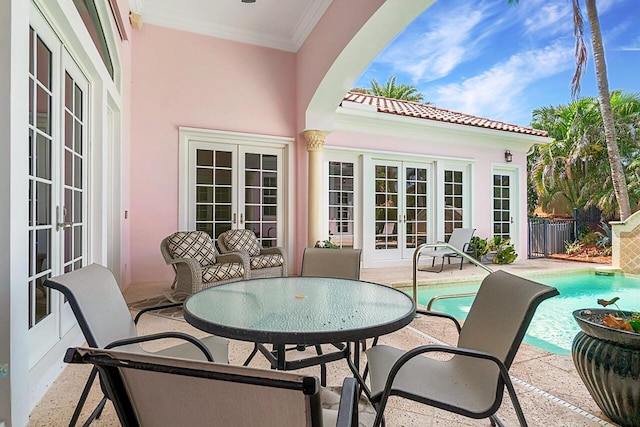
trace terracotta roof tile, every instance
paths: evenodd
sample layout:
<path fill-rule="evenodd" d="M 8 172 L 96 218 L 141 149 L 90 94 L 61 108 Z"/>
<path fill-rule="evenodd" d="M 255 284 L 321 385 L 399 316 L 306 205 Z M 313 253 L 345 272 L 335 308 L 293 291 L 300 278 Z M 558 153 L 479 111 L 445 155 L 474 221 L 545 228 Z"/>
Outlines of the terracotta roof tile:
<path fill-rule="evenodd" d="M 348 101 L 361 104 L 375 106 L 378 112 L 418 118 L 443 122 L 498 130 L 517 133 L 544 137 L 548 136 L 547 132 L 540 130 L 479 117 L 462 113 L 452 111 L 420 103 L 387 98 L 378 96 L 352 92 L 348 92 L 343 101 Z"/>

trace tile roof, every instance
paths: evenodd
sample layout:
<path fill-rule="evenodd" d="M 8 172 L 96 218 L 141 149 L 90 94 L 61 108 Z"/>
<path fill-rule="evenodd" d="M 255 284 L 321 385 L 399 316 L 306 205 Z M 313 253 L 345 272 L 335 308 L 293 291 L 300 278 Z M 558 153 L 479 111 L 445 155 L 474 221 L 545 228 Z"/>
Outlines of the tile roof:
<path fill-rule="evenodd" d="M 376 107 L 378 112 L 397 115 L 457 124 L 497 130 L 529 135 L 547 137 L 548 135 L 546 131 L 531 128 L 475 116 L 448 110 L 420 103 L 394 99 L 378 96 L 352 92 L 348 92 L 342 101 L 347 101 L 365 105 L 370 105 Z"/>

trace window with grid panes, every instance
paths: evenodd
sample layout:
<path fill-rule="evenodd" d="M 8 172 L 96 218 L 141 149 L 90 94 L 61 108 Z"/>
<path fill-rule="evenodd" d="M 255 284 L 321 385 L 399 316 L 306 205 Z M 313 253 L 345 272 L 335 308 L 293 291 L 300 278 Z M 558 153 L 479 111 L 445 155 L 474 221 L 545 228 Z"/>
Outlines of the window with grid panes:
<path fill-rule="evenodd" d="M 352 248 L 354 239 L 354 162 L 349 162 L 331 161 L 329 164 L 329 213 L 328 217 L 329 221 L 329 235 L 331 242 L 341 247 Z"/>
<path fill-rule="evenodd" d="M 463 227 L 463 172 L 458 170 L 445 170 L 444 179 L 444 197 L 445 201 L 444 212 L 444 221 L 445 241 L 448 241 L 454 229 Z"/>

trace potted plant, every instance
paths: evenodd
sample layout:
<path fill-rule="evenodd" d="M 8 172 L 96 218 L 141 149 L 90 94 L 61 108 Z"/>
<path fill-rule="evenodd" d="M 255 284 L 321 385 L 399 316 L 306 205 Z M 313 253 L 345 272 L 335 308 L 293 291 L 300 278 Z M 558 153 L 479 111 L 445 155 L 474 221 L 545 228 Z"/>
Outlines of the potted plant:
<path fill-rule="evenodd" d="M 484 238 L 481 238 L 477 236 L 473 236 L 470 240 L 469 245 L 469 251 L 475 259 L 481 262 L 490 262 L 487 256 L 489 252 L 489 248 L 488 239 Z"/>
<path fill-rule="evenodd" d="M 492 240 L 489 243 L 489 254 L 493 253 L 493 257 L 491 259 L 492 262 L 496 264 L 509 264 L 515 261 L 518 255 L 517 254 L 514 247 L 511 243 L 509 238 L 504 238 L 500 236 L 494 236 Z"/>
<path fill-rule="evenodd" d="M 581 378 L 595 402 L 610 419 L 623 426 L 640 426 L 640 313 L 620 310 L 616 305 L 617 310 L 607 309 L 583 309 L 574 311 L 573 315 L 582 331 L 577 334 L 572 345 L 572 359 Z M 598 300 L 599 304 L 605 307 L 615 303 L 619 298 L 615 298 L 609 301 Z"/>

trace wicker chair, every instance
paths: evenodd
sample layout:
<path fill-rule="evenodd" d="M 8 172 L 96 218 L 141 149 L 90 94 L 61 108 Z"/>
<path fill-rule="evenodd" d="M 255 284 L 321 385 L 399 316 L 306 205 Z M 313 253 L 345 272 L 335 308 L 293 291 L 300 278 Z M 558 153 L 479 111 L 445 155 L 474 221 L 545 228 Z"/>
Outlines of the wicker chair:
<path fill-rule="evenodd" d="M 189 232 L 176 232 L 162 240 L 161 251 L 166 263 L 173 266 L 176 274 L 172 288 L 179 292 L 190 294 L 212 286 L 220 285 L 226 283 L 250 278 L 249 258 L 246 254 L 234 252 L 219 255 L 212 240 L 206 232 L 200 231 L 191 231 Z"/>
<path fill-rule="evenodd" d="M 217 240 L 219 249 L 223 254 L 232 251 L 243 253 L 249 257 L 250 263 L 250 278 L 277 277 L 285 277 L 288 275 L 287 268 L 287 255 L 285 250 L 281 247 L 262 248 L 255 234 L 252 230 L 244 229 L 234 229 L 221 233 Z"/>

